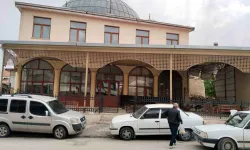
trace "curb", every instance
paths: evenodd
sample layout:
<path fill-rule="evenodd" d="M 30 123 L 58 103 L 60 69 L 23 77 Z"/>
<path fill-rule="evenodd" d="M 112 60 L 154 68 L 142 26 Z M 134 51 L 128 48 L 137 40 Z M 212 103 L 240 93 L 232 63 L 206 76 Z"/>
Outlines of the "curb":
<path fill-rule="evenodd" d="M 106 136 L 98 136 L 90 135 L 87 135 L 83 136 L 79 136 L 76 138 L 114 138 L 110 135 Z"/>

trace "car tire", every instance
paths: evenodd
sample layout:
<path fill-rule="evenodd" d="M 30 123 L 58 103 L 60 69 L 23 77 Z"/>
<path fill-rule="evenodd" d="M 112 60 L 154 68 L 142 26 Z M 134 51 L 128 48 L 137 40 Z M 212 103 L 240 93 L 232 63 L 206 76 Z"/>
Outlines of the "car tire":
<path fill-rule="evenodd" d="M 237 150 L 237 146 L 233 140 L 229 138 L 223 138 L 225 139 L 221 139 L 218 144 L 217 148 L 219 149 L 217 150 Z"/>
<path fill-rule="evenodd" d="M 11 131 L 9 127 L 10 126 L 8 126 L 4 124 L 0 124 L 0 138 L 8 137 L 9 136 Z"/>
<path fill-rule="evenodd" d="M 57 128 L 56 126 L 53 132 L 54 137 L 57 139 L 65 139 L 67 136 L 67 131 L 65 127 L 61 126 L 57 126 Z"/>
<path fill-rule="evenodd" d="M 125 127 L 121 129 L 120 132 L 120 138 L 127 141 L 132 140 L 134 137 L 134 130 L 132 128 L 128 127 Z"/>
<path fill-rule="evenodd" d="M 185 134 L 181 134 L 179 133 L 178 135 L 180 140 L 183 141 L 188 141 L 192 140 L 193 136 L 192 134 L 192 130 L 185 129 L 186 134 L 185 132 Z"/>

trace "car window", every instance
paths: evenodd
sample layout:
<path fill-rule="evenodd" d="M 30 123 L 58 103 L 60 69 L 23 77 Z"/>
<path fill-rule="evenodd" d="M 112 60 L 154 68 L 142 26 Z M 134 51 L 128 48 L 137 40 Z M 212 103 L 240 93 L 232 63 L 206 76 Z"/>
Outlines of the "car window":
<path fill-rule="evenodd" d="M 8 99 L 0 99 L 0 113 L 3 112 L 7 112 Z"/>
<path fill-rule="evenodd" d="M 167 118 L 167 113 L 169 109 L 161 109 L 161 116 L 162 120 L 163 118 Z"/>
<path fill-rule="evenodd" d="M 245 129 L 250 129 L 250 121 L 247 126 L 246 125 Z"/>
<path fill-rule="evenodd" d="M 144 119 L 158 119 L 159 117 L 159 113 L 160 109 L 150 109 L 143 115 L 144 117 Z"/>
<path fill-rule="evenodd" d="M 30 104 L 30 113 L 34 115 L 41 116 L 46 116 L 46 111 L 48 111 L 47 107 L 43 104 L 39 102 L 37 102 L 31 101 Z"/>
<path fill-rule="evenodd" d="M 10 112 L 15 113 L 25 113 L 26 111 L 26 105 L 27 101 L 23 100 L 11 100 L 10 108 Z"/>

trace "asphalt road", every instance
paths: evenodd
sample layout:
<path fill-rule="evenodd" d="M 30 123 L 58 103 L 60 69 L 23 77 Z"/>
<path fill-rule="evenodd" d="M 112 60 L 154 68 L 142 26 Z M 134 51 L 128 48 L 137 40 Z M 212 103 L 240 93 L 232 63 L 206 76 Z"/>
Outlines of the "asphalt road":
<path fill-rule="evenodd" d="M 57 140 L 50 135 L 28 134 L 18 133 L 20 134 L 15 134 L 8 138 L 0 139 L 1 143 L 1 149 L 6 150 L 16 150 L 14 149 L 23 150 L 80 150 L 78 149 L 85 150 L 165 150 L 170 148 L 168 146 L 169 142 L 169 137 L 139 137 L 135 140 L 131 141 L 123 141 L 118 139 L 108 138 L 80 138 L 76 136 L 69 138 L 65 140 Z M 212 149 L 201 146 L 195 141 L 185 142 L 181 142 L 179 141 L 177 145 L 176 150 L 212 150 Z"/>

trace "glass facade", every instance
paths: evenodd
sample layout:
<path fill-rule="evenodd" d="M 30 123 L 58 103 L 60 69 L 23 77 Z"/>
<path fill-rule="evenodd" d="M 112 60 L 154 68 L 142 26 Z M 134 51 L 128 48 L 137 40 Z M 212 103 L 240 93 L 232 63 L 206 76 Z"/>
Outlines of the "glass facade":
<path fill-rule="evenodd" d="M 54 77 L 53 68 L 50 64 L 45 61 L 41 60 L 34 60 L 27 63 L 27 64 L 23 66 L 21 82 L 21 93 L 30 94 L 50 95 L 54 94 L 53 93 L 53 89 Z"/>
<path fill-rule="evenodd" d="M 67 65 L 62 69 L 61 73 L 60 82 L 60 96 L 73 95 L 84 95 L 85 87 L 85 81 L 86 69 L 82 68 L 73 68 L 72 66 L 68 65 Z M 88 72 L 87 90 L 87 94 L 89 94 L 90 90 L 90 72 Z"/>
<path fill-rule="evenodd" d="M 129 77 L 129 95 L 134 96 L 153 96 L 153 74 L 147 69 L 143 67 L 137 67 L 130 72 Z"/>
<path fill-rule="evenodd" d="M 135 11 L 129 6 L 124 2 L 121 0 L 70 0 L 70 1 L 66 3 L 66 4 L 62 6 L 65 7 L 76 10 L 83 11 L 91 12 L 99 14 L 111 14 L 117 16 L 129 18 L 139 18 L 139 17 Z"/>

